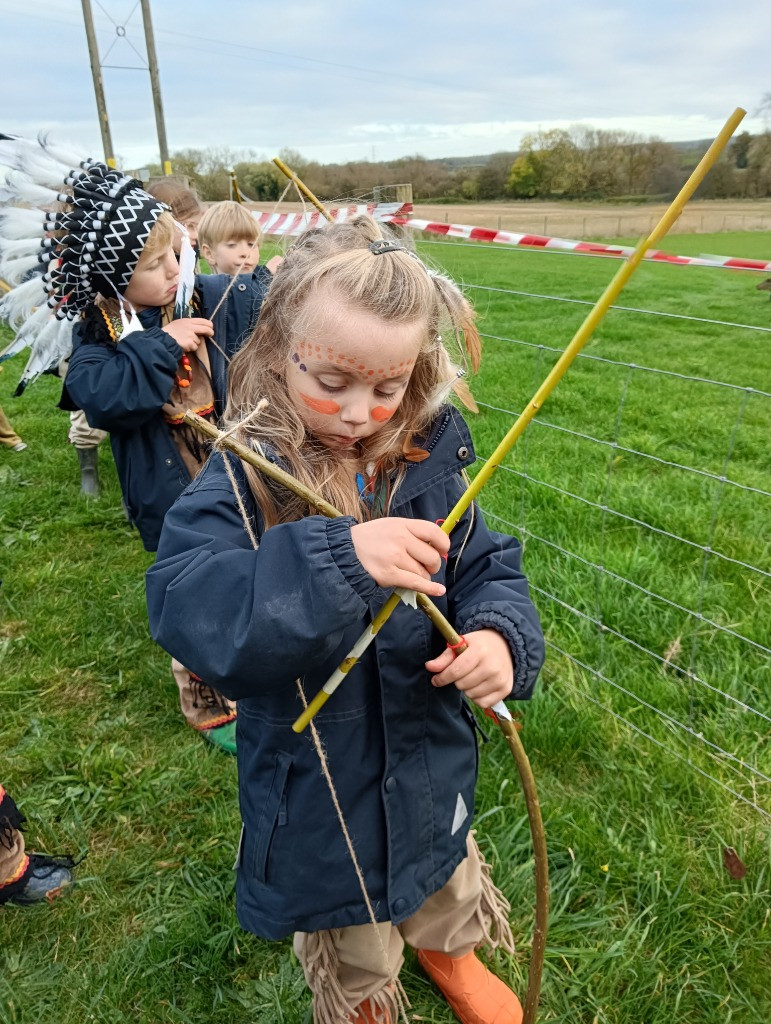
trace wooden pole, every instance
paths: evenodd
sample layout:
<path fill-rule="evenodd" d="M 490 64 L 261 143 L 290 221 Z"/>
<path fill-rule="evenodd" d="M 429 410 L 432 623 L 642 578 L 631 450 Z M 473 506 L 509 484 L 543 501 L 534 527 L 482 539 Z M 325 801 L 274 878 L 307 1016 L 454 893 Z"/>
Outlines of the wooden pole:
<path fill-rule="evenodd" d="M 92 76 L 105 161 L 109 167 L 114 168 L 116 164 L 109 124 L 97 42 L 94 27 L 90 0 L 81 0 Z"/>
<path fill-rule="evenodd" d="M 170 175 L 172 171 L 168 149 L 161 93 L 158 64 L 156 54 L 153 28 L 149 0 L 141 0 L 142 13 L 152 92 L 160 154 L 161 163 L 164 175 Z"/>

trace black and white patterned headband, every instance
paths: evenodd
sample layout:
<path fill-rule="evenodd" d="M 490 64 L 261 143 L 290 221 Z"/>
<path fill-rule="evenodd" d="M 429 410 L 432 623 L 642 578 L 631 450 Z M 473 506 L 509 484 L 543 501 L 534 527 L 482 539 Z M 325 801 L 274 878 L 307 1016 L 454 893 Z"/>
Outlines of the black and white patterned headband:
<path fill-rule="evenodd" d="M 155 222 L 168 206 L 143 190 L 140 182 L 98 161 L 80 158 L 53 145 L 42 136 L 35 140 L 0 134 L 0 164 L 12 168 L 0 185 L 0 277 L 13 287 L 0 304 L 0 315 L 19 330 L 12 354 L 43 328 L 53 337 L 54 332 L 48 320 L 73 321 L 100 294 L 106 297 L 121 296 L 128 285 Z M 63 340 L 51 344 L 51 353 L 62 350 Z M 36 343 L 36 350 L 46 352 L 46 347 Z"/>

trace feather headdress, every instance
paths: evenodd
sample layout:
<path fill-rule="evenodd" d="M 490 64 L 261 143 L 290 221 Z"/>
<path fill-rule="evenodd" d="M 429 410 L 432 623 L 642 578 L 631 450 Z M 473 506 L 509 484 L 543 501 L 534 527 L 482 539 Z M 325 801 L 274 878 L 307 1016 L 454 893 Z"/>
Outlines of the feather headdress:
<path fill-rule="evenodd" d="M 169 207 L 143 190 L 140 182 L 94 159 L 82 159 L 51 144 L 44 135 L 35 140 L 0 133 L 0 163 L 11 168 L 0 188 L 0 276 L 15 287 L 0 301 L 0 316 L 18 329 L 16 339 L 0 356 L 3 360 L 28 346 L 33 350 L 17 390 L 17 394 L 49 366 L 67 356 L 71 349 L 72 323 L 99 294 L 105 296 L 122 295 L 129 282 L 157 217 Z"/>

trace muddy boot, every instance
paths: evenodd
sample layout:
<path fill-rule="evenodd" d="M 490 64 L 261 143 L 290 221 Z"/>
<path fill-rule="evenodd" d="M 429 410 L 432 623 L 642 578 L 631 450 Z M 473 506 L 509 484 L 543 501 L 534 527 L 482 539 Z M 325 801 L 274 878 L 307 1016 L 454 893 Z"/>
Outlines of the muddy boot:
<path fill-rule="evenodd" d="M 100 492 L 98 473 L 98 448 L 94 447 L 76 448 L 81 472 L 81 493 L 93 497 L 98 497 Z"/>

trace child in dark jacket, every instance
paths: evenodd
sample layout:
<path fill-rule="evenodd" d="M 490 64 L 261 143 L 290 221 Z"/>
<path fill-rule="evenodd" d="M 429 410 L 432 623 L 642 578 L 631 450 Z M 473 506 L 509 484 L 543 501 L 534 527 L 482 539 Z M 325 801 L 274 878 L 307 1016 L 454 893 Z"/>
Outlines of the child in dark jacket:
<path fill-rule="evenodd" d="M 108 431 L 128 517 L 137 526 L 145 548 L 155 550 L 165 512 L 202 467 L 207 453 L 183 419 L 188 408 L 215 421 L 225 409 L 227 364 L 256 321 L 269 274 L 195 278 L 195 256 L 184 231 L 165 204 L 142 189 L 139 182 L 98 162 L 61 154 L 46 142 L 3 137 L 0 149 L 17 168 L 9 177 L 9 189 L 16 199 L 44 204 L 43 212 L 19 208 L 4 214 L 2 224 L 9 238 L 0 241 L 0 250 L 17 280 L 25 273 L 33 274 L 2 300 L 7 318 L 23 323 L 16 340 L 32 339 L 28 378 L 71 352 L 61 407 L 83 410 L 91 427 Z M 190 724 L 215 744 L 235 754 L 235 705 L 178 663 L 173 665 L 183 711 Z M 38 241 L 10 242 L 38 224 Z M 172 246 L 179 232 L 185 236 L 179 262 Z"/>
<path fill-rule="evenodd" d="M 237 864 L 238 914 L 243 927 L 270 939 L 291 934 L 313 996 L 316 1024 L 395 1023 L 403 1000 L 398 978 L 407 941 L 464 1024 L 517 1024 L 522 1018 L 518 999 L 475 956 L 478 945 L 511 947 L 505 900 L 493 884 L 470 832 L 477 767 L 475 724 L 468 699 L 484 709 L 505 698 L 528 699 L 544 656 L 543 634 L 521 568 L 517 540 L 491 532 L 472 507 L 449 539 L 437 525 L 464 490 L 463 470 L 475 460 L 468 428 L 447 399 L 453 389 L 470 407 L 474 404 L 439 334 L 463 343 L 476 366 L 479 342 L 471 310 L 459 291 L 365 217 L 304 235 L 278 269 L 256 330 L 232 363 L 225 421 L 238 439 L 262 451 L 345 513 L 334 520 L 311 514 L 307 504 L 218 451 L 169 512 L 147 584 L 150 627 L 157 641 L 238 703 L 239 784 L 243 829 Z M 320 746 L 290 726 L 345 656 L 393 586 L 429 594 L 465 637 L 469 647 L 456 658 L 423 615 L 401 604 L 316 720 Z M 353 845 L 351 855 L 338 818 L 332 788 Z M 331 782 L 318 770 L 323 755 Z"/>
<path fill-rule="evenodd" d="M 101 299 L 88 307 L 73 333 L 73 349 L 65 386 L 72 403 L 85 411 L 90 425 L 108 431 L 128 517 L 137 526 L 146 550 L 156 550 L 164 515 L 182 490 L 199 472 L 209 452 L 183 420 L 187 408 L 215 422 L 224 411 L 227 365 L 256 320 L 266 285 L 263 275 L 244 276 L 225 296 L 225 301 L 214 314 L 231 282 L 228 276 L 197 277 L 192 306 L 199 316 L 172 319 L 180 269 L 173 248 L 175 225 L 170 213 L 162 212 L 154 224 L 122 298 L 134 312 L 128 326 L 123 325 L 118 301 Z M 172 668 L 185 720 L 208 740 L 234 754 L 236 705 L 188 670 L 181 659 L 174 658 Z"/>

